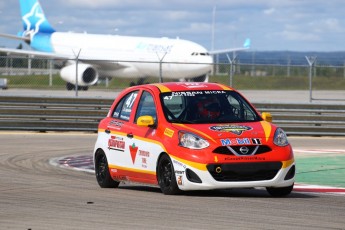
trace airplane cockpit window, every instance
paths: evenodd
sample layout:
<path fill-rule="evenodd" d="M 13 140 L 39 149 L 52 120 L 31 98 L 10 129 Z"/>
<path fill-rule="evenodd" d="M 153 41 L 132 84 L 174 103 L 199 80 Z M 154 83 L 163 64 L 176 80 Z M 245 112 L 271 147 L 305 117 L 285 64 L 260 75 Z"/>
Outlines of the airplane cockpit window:
<path fill-rule="evenodd" d="M 195 56 L 210 56 L 210 54 L 206 52 L 207 53 L 202 53 L 194 52 L 190 55 Z"/>

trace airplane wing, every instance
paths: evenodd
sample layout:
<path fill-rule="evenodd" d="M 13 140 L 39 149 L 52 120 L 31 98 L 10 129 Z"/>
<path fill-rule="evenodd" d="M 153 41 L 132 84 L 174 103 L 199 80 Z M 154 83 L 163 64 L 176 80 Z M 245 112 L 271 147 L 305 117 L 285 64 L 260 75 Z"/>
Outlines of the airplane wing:
<path fill-rule="evenodd" d="M 53 53 L 42 52 L 30 50 L 17 49 L 5 48 L 0 48 L 0 52 L 4 52 L 8 54 L 17 54 L 21 56 L 26 56 L 28 55 L 42 57 L 48 58 L 63 59 L 74 59 L 74 57 L 64 55 L 60 55 Z"/>
<path fill-rule="evenodd" d="M 241 51 L 246 50 L 250 48 L 251 42 L 249 38 L 247 38 L 244 43 L 243 46 L 243 47 L 234 48 L 218 50 L 211 51 L 207 52 L 212 55 L 216 54 L 231 53 L 229 52 Z"/>
<path fill-rule="evenodd" d="M 30 38 L 28 37 L 22 37 L 14 35 L 0 33 L 0 37 L 8 38 L 13 39 L 21 40 L 26 41 L 30 41 Z"/>
<path fill-rule="evenodd" d="M 8 54 L 16 54 L 20 56 L 29 56 L 27 55 L 38 57 L 55 59 L 56 60 L 61 60 L 72 61 L 76 59 L 76 56 L 68 55 L 64 55 L 60 54 L 43 52 L 31 50 L 16 49 L 6 48 L 1 48 L 0 46 L 0 52 L 4 52 Z M 101 68 L 102 67 L 110 68 L 114 70 L 128 67 L 125 63 L 117 61 L 104 62 L 104 60 L 100 60 L 91 58 L 87 58 L 83 57 L 85 58 L 80 58 L 79 61 L 85 63 L 97 66 Z"/>

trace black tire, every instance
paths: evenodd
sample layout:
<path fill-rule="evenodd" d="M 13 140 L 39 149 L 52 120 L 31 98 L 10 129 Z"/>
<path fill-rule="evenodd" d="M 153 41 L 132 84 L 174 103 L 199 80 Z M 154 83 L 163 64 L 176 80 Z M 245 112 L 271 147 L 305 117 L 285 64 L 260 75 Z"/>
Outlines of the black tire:
<path fill-rule="evenodd" d="M 95 172 L 97 181 L 100 187 L 105 188 L 116 188 L 118 187 L 120 182 L 116 181 L 113 180 L 110 175 L 108 165 L 107 159 L 105 154 L 103 153 L 105 152 L 100 152 L 96 154 L 95 161 Z"/>
<path fill-rule="evenodd" d="M 292 186 L 284 187 L 277 187 L 279 188 L 271 187 L 267 187 L 266 189 L 269 194 L 274 197 L 283 197 L 288 195 L 292 192 L 294 185 L 290 185 Z"/>
<path fill-rule="evenodd" d="M 164 154 L 159 159 L 156 172 L 157 172 L 157 177 L 158 183 L 162 192 L 166 195 L 175 195 L 181 193 L 181 190 L 179 189 L 177 184 L 174 170 L 173 165 L 169 156 L 165 154 Z"/>
<path fill-rule="evenodd" d="M 66 88 L 69 92 L 70 91 L 75 89 L 75 86 L 71 83 L 67 82 L 66 84 Z"/>

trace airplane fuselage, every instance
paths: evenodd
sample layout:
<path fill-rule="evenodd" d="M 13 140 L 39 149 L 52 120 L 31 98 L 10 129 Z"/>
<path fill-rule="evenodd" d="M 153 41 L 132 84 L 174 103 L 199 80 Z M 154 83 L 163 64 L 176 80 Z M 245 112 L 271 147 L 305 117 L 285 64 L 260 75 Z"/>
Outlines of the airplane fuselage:
<path fill-rule="evenodd" d="M 101 76 L 134 77 L 160 77 L 160 62 L 162 62 L 161 70 L 164 77 L 173 79 L 190 78 L 204 75 L 211 71 L 212 57 L 208 54 L 206 49 L 197 43 L 181 39 L 159 38 L 140 37 L 111 35 L 103 35 L 82 33 L 62 32 L 55 32 L 50 34 L 49 45 L 42 46 L 42 41 L 47 42 L 45 35 L 37 34 L 32 39 L 31 46 L 38 51 L 51 52 L 66 56 L 75 57 L 79 54 L 78 59 L 93 62 L 102 62 L 102 68 L 97 69 Z M 122 68 L 115 65 L 126 66 Z"/>
<path fill-rule="evenodd" d="M 125 78 L 138 78 L 141 80 L 147 77 L 156 77 L 163 81 L 163 79 L 174 79 L 192 81 L 208 81 L 208 76 L 212 69 L 213 58 L 207 50 L 202 46 L 194 42 L 182 39 L 158 38 L 112 35 L 80 33 L 64 32 L 58 32 L 53 28 L 44 15 L 42 8 L 38 0 L 19 0 L 23 27 L 23 31 L 16 36 L 10 35 L 0 35 L 5 37 L 23 40 L 29 44 L 33 50 L 24 50 L 0 48 L 0 51 L 25 55 L 44 57 L 66 61 L 67 65 L 62 67 L 60 73 L 61 78 L 67 82 L 66 86 L 69 89 L 71 85 L 87 87 L 96 84 L 100 78 L 110 77 Z M 231 51 L 246 49 L 250 43 L 248 39 L 244 48 L 231 49 Z M 231 52 L 227 49 L 220 52 Z M 211 51 L 211 54 L 216 54 L 216 51 Z"/>

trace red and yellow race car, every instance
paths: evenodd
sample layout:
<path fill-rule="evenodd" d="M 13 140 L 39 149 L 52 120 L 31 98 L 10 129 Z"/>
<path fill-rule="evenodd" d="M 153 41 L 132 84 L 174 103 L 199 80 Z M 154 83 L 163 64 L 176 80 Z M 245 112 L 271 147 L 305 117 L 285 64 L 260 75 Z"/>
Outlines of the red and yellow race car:
<path fill-rule="evenodd" d="M 180 191 L 263 187 L 273 196 L 285 196 L 291 193 L 294 184 L 295 166 L 293 151 L 283 130 L 270 123 L 271 117 L 269 113 L 259 113 L 237 90 L 221 84 L 210 83 L 174 82 L 141 85 L 128 88 L 119 94 L 110 109 L 107 117 L 100 121 L 98 129 L 98 136 L 94 150 L 94 162 L 97 182 L 102 187 L 118 187 L 121 181 L 127 181 L 158 185 L 164 194 L 178 194 Z"/>

